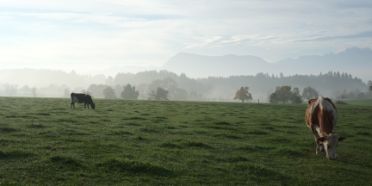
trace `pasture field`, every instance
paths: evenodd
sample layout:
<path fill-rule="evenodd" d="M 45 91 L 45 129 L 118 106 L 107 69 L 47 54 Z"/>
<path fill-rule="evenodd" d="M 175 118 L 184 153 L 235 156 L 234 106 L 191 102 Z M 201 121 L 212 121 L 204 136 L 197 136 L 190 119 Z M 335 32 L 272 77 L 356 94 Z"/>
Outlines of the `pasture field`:
<path fill-rule="evenodd" d="M 324 156 L 316 156 L 312 135 L 304 123 L 304 112 L 306 105 L 286 105 L 223 103 L 129 101 L 115 100 L 96 100 L 97 110 L 88 110 L 78 107 L 74 110 L 69 108 L 69 99 L 7 98 L 0 98 L 0 185 L 111 185 L 115 184 L 120 185 L 372 185 L 372 106 L 338 105 L 339 117 L 336 131 L 347 138 L 338 147 L 338 159 L 333 161 L 326 160 Z"/>
<path fill-rule="evenodd" d="M 362 100 L 352 100 L 346 101 L 346 103 L 354 105 L 367 106 L 372 106 L 372 99 L 366 99 L 368 100 L 364 99 L 360 99 Z"/>

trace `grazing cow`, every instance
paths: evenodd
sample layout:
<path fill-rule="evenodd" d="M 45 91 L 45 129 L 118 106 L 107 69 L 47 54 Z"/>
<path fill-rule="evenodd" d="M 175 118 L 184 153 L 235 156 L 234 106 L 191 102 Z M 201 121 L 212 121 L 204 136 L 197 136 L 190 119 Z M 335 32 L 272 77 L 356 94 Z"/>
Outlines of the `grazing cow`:
<path fill-rule="evenodd" d="M 336 124 L 336 108 L 333 102 L 329 98 L 325 98 L 320 96 L 316 99 L 309 99 L 305 115 L 305 120 L 308 128 L 312 130 L 315 140 L 316 144 L 316 154 L 325 151 L 327 159 L 336 159 L 336 147 L 339 141 L 343 141 L 341 140 L 345 139 L 340 137 L 333 132 Z"/>
<path fill-rule="evenodd" d="M 89 110 L 89 106 L 93 109 L 95 109 L 95 103 L 93 101 L 91 96 L 86 94 L 76 93 L 71 93 L 71 108 L 75 108 L 75 103 L 84 103 L 84 108 L 88 108 Z"/>

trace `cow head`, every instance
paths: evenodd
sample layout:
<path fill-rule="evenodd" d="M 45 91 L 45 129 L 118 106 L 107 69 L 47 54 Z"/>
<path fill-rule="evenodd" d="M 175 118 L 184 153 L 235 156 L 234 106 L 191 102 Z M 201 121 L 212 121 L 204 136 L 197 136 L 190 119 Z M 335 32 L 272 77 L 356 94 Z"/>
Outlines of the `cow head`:
<path fill-rule="evenodd" d="M 88 104 L 90 105 L 92 109 L 95 109 L 95 103 L 93 101 L 91 96 L 89 95 L 86 96 Z"/>
<path fill-rule="evenodd" d="M 319 144 L 323 145 L 324 149 L 325 150 L 327 159 L 332 159 L 330 160 L 336 159 L 336 148 L 338 144 L 338 142 L 343 140 L 346 138 L 344 138 L 332 133 L 327 136 L 321 137 L 317 139 Z"/>

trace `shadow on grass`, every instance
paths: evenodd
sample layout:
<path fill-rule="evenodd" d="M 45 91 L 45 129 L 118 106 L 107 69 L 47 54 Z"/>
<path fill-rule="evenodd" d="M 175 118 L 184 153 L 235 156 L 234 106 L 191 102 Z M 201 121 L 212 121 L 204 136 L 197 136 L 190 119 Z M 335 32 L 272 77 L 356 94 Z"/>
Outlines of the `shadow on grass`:
<path fill-rule="evenodd" d="M 131 136 L 135 134 L 132 133 L 127 131 L 121 130 L 116 130 L 118 131 L 114 131 L 110 132 L 111 135 L 126 136 Z"/>
<path fill-rule="evenodd" d="M 190 141 L 188 142 L 183 142 L 178 144 L 176 143 L 166 142 L 159 145 L 159 147 L 174 149 L 180 149 L 191 148 L 208 149 L 213 149 L 213 147 L 205 143 L 201 142 Z"/>
<path fill-rule="evenodd" d="M 0 160 L 3 159 L 10 159 L 27 158 L 33 156 L 35 155 L 33 154 L 28 152 L 20 151 L 16 151 L 6 152 L 0 151 Z"/>
<path fill-rule="evenodd" d="M 26 126 L 29 128 L 35 128 L 36 129 L 40 128 L 44 128 L 46 127 L 42 124 L 38 123 L 33 123 L 29 125 Z"/>
<path fill-rule="evenodd" d="M 234 131 L 238 131 L 239 129 L 233 126 L 229 125 L 205 125 L 205 128 L 211 129 L 222 130 Z"/>
<path fill-rule="evenodd" d="M 235 157 L 230 157 L 222 159 L 218 159 L 221 161 L 232 163 L 243 162 L 247 162 L 252 161 L 247 158 L 240 156 L 233 156 Z"/>
<path fill-rule="evenodd" d="M 97 164 L 98 167 L 103 168 L 110 172 L 120 172 L 137 175 L 138 174 L 143 174 L 159 176 L 169 176 L 173 175 L 173 172 L 161 166 L 155 165 L 149 163 L 139 162 L 141 161 L 123 160 L 112 159 L 101 163 Z"/>
<path fill-rule="evenodd" d="M 19 130 L 14 128 L 3 126 L 1 127 L 0 128 L 0 133 L 4 133 L 15 132 Z"/>
<path fill-rule="evenodd" d="M 301 158 L 305 156 L 306 155 L 305 151 L 296 150 L 285 148 L 280 148 L 275 151 L 275 155 L 276 154 L 289 157 L 297 158 Z"/>
<path fill-rule="evenodd" d="M 281 186 L 282 185 L 285 184 L 290 181 L 290 177 L 286 176 L 279 172 L 266 167 L 260 165 L 250 164 L 239 164 L 235 166 L 234 170 L 241 172 L 245 172 L 250 178 L 261 184 L 262 184 L 269 181 L 270 182 L 279 182 Z"/>
<path fill-rule="evenodd" d="M 213 149 L 213 147 L 205 143 L 201 142 L 186 142 L 184 145 L 184 146 L 189 147 L 199 148 L 208 149 Z"/>
<path fill-rule="evenodd" d="M 145 120 L 147 119 L 143 117 L 133 116 L 135 117 L 130 117 L 126 119 L 128 120 Z"/>
<path fill-rule="evenodd" d="M 369 136 L 372 134 L 370 132 L 366 131 L 359 131 L 355 134 L 358 135 L 365 136 Z"/>
<path fill-rule="evenodd" d="M 173 143 L 164 143 L 158 146 L 161 146 L 159 147 L 174 149 L 182 149 L 183 147 L 181 145 Z"/>
<path fill-rule="evenodd" d="M 217 121 L 219 122 L 215 122 L 214 124 L 219 125 L 233 125 L 231 123 L 224 121 Z"/>
<path fill-rule="evenodd" d="M 35 115 L 44 116 L 48 116 L 52 114 L 43 112 L 41 113 L 35 113 Z"/>
<path fill-rule="evenodd" d="M 269 133 L 267 131 L 259 130 L 255 130 L 247 132 L 246 133 L 246 134 L 251 135 L 266 135 Z"/>
<path fill-rule="evenodd" d="M 231 139 L 243 139 L 243 137 L 237 135 L 231 134 L 217 134 L 212 136 L 215 136 L 213 137 L 221 138 L 226 139 L 224 138 Z"/>
<path fill-rule="evenodd" d="M 140 130 L 141 132 L 150 133 L 159 133 L 159 130 L 151 128 L 141 128 Z"/>
<path fill-rule="evenodd" d="M 50 162 L 55 166 L 62 169 L 64 168 L 65 169 L 77 170 L 78 169 L 84 168 L 83 163 L 82 165 L 81 161 L 71 157 L 62 156 L 56 155 L 58 156 L 53 156 L 49 158 Z"/>
<path fill-rule="evenodd" d="M 252 152 L 267 152 L 271 151 L 275 149 L 274 147 L 263 146 L 255 145 L 245 145 L 247 146 L 239 147 L 238 150 L 242 150 Z"/>

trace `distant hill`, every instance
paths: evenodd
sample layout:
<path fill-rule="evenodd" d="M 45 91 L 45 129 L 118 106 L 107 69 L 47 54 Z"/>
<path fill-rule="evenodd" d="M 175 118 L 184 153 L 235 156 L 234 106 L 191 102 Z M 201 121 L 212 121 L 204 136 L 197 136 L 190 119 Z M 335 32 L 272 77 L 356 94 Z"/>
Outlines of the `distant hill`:
<path fill-rule="evenodd" d="M 319 55 L 303 56 L 295 59 L 291 59 L 283 60 L 278 62 L 279 66 L 287 67 L 292 70 L 286 71 L 282 68 L 278 68 L 289 74 L 299 73 L 302 74 L 316 74 L 320 72 L 324 73 L 328 71 L 335 71 L 346 72 L 361 78 L 366 81 L 372 79 L 372 50 L 368 48 L 350 48 L 345 50 L 338 53 L 329 54 L 325 55 Z"/>
<path fill-rule="evenodd" d="M 274 63 L 270 63 L 258 57 L 252 56 L 238 56 L 234 55 L 216 56 L 208 56 L 185 53 L 179 54 L 173 57 L 164 65 L 164 69 L 167 70 L 178 73 L 184 73 L 192 77 L 224 76 L 237 75 L 253 75 L 262 72 L 276 74 L 283 73 L 287 75 L 302 74 L 313 74 L 326 73 L 329 71 L 336 71 L 345 72 L 361 78 L 365 81 L 372 79 L 372 50 L 368 48 L 350 48 L 338 53 L 334 53 L 323 55 L 316 55 L 302 56 L 298 58 L 287 59 Z"/>
<path fill-rule="evenodd" d="M 191 77 L 223 76 L 225 77 L 233 75 L 249 75 L 264 71 L 264 69 L 268 69 L 271 65 L 264 60 L 258 57 L 254 56 L 247 55 L 241 56 L 234 55 L 216 56 L 207 56 L 188 53 L 180 53 L 173 57 L 164 65 L 164 69 L 170 71 L 178 73 L 184 73 Z"/>
<path fill-rule="evenodd" d="M 105 75 L 97 75 L 93 76 L 85 75 L 80 75 L 72 71 L 68 73 L 60 70 L 36 69 L 30 69 L 24 68 L 26 69 L 4 69 L 0 70 L 0 84 L 12 84 L 22 86 L 24 85 L 40 87 L 42 86 L 57 85 L 67 85 L 71 87 L 75 87 L 86 86 L 93 83 L 105 83 L 106 79 Z"/>

